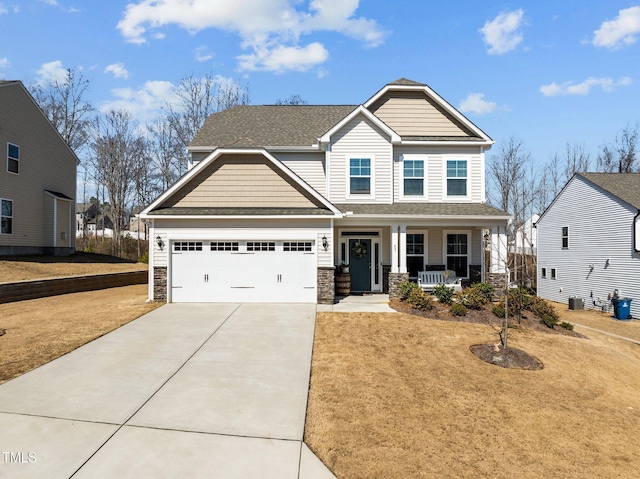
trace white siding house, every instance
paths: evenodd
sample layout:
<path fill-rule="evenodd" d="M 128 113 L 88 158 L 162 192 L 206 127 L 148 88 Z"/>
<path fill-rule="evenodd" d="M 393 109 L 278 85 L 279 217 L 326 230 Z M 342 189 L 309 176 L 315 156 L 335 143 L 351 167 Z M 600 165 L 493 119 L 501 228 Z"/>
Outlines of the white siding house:
<path fill-rule="evenodd" d="M 596 173 L 580 173 L 572 178 L 537 222 L 537 238 L 538 268 L 537 273 L 538 295 L 548 300 L 567 303 L 570 296 L 583 297 L 585 308 L 597 310 L 613 290 L 618 290 L 620 296 L 632 298 L 631 313 L 633 317 L 640 317 L 640 254 L 636 230 L 640 204 L 640 174 Z"/>

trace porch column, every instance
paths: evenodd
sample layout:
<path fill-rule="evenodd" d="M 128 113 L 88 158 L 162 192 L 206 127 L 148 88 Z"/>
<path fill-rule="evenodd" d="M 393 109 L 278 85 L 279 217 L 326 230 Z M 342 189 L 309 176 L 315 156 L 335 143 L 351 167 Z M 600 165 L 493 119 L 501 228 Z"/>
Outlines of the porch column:
<path fill-rule="evenodd" d="M 399 273 L 407 273 L 407 268 L 406 245 L 406 225 L 400 225 L 399 230 Z"/>
<path fill-rule="evenodd" d="M 392 225 L 391 228 L 391 273 L 399 273 L 399 263 L 398 259 L 399 241 L 399 225 Z M 406 236 L 405 239 L 406 242 Z"/>
<path fill-rule="evenodd" d="M 491 273 L 495 273 L 502 274 L 506 273 L 505 267 L 507 259 L 507 247 L 506 228 L 499 226 L 493 226 L 491 232 Z"/>

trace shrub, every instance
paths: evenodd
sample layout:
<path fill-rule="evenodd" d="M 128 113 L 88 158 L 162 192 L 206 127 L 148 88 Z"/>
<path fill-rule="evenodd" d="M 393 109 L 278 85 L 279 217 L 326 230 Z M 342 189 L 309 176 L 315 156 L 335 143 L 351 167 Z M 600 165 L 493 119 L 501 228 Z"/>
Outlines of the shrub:
<path fill-rule="evenodd" d="M 457 303 L 453 303 L 450 308 L 450 311 L 452 315 L 457 316 L 466 316 L 467 310 L 467 309 L 463 304 Z"/>
<path fill-rule="evenodd" d="M 527 308 L 540 318 L 541 323 L 552 329 L 559 323 L 559 315 L 553 306 L 543 299 L 536 296 L 533 296 Z"/>
<path fill-rule="evenodd" d="M 493 285 L 487 282 L 479 282 L 472 285 L 472 288 L 480 292 L 485 299 L 486 302 L 490 302 L 493 300 L 493 296 L 495 289 Z"/>
<path fill-rule="evenodd" d="M 413 291 L 419 288 L 417 284 L 409 281 L 402 281 L 398 286 L 398 290 L 400 297 L 402 301 L 406 301 L 407 299 Z"/>
<path fill-rule="evenodd" d="M 574 325 L 568 322 L 564 321 L 560 323 L 560 325 L 561 327 L 570 331 L 573 331 L 574 329 Z"/>
<path fill-rule="evenodd" d="M 149 260 L 149 254 L 148 250 L 145 250 L 143 254 L 140 257 L 138 261 L 142 263 L 148 264 Z"/>
<path fill-rule="evenodd" d="M 433 296 L 425 292 L 419 288 L 414 288 L 411 292 L 405 301 L 416 309 L 424 311 L 431 310 L 433 309 Z"/>
<path fill-rule="evenodd" d="M 453 288 L 448 287 L 443 284 L 439 284 L 434 287 L 433 291 L 433 295 L 437 298 L 440 303 L 444 304 L 451 305 L 454 293 Z"/>
<path fill-rule="evenodd" d="M 492 310 L 493 314 L 500 318 L 504 318 L 506 313 L 503 305 L 501 304 L 497 304 L 492 307 Z"/>
<path fill-rule="evenodd" d="M 469 309 L 474 309 L 478 310 L 482 308 L 486 302 L 486 300 L 482 293 L 478 290 L 472 287 L 470 288 L 466 288 L 461 291 L 456 293 L 456 301 L 464 306 Z"/>

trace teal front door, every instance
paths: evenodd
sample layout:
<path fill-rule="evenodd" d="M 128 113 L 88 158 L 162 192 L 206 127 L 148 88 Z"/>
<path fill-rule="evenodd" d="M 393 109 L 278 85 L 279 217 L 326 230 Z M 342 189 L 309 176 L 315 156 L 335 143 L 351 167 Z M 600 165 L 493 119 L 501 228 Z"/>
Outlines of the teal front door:
<path fill-rule="evenodd" d="M 351 280 L 351 292 L 371 292 L 371 239 L 349 239 L 349 261 Z"/>

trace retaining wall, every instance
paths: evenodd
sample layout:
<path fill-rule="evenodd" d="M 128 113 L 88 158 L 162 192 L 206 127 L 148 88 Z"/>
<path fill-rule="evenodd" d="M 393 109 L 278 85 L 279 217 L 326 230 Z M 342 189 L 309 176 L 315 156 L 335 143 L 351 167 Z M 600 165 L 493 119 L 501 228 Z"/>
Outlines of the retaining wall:
<path fill-rule="evenodd" d="M 5 303 L 71 293 L 97 290 L 139 284 L 146 284 L 148 280 L 148 271 L 134 271 L 130 272 L 99 274 L 37 280 L 31 281 L 23 281 L 8 283 L 0 283 L 0 303 Z"/>

